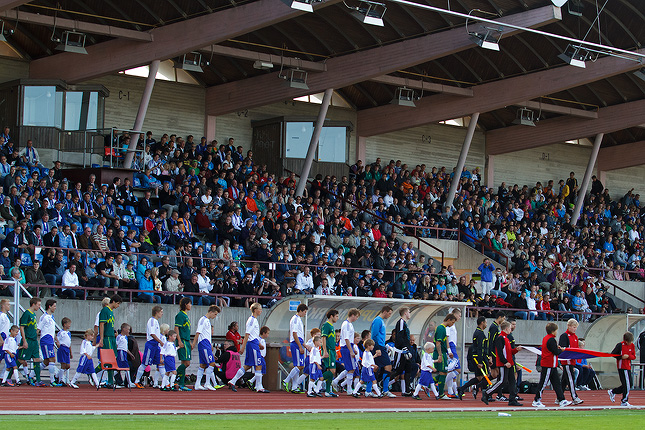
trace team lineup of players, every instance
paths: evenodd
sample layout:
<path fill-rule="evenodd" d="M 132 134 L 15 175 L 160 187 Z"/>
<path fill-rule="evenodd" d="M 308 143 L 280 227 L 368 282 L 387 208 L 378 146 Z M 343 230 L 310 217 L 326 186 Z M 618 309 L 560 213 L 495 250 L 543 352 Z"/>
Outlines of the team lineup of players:
<path fill-rule="evenodd" d="M 479 391 L 484 404 L 497 400 L 507 401 L 510 406 L 520 406 L 516 380 L 517 364 L 514 357 L 523 347 L 516 345 L 512 335 L 516 323 L 499 311 L 486 334 L 487 323 L 485 317 L 479 317 L 467 358 L 468 369 L 475 376 L 460 387 L 456 386 L 461 366 L 458 355 L 456 323 L 461 317 L 461 311 L 454 308 L 434 330 L 434 342 L 428 341 L 419 352 L 407 324 L 411 316 L 409 307 L 398 308 L 399 318 L 387 340 L 386 322 L 393 316 L 393 308 L 385 305 L 371 324 L 371 329 L 358 333 L 353 329 L 361 310 L 350 309 L 339 330 L 335 328 L 340 316 L 336 309 L 328 310 L 323 328 L 313 328 L 306 343 L 303 321 L 309 307 L 301 303 L 290 321 L 289 336 L 293 367 L 282 383 L 283 390 L 295 393 L 306 392 L 309 397 L 336 397 L 342 392 L 358 398 L 364 390 L 365 397 L 396 397 L 391 388 L 397 382 L 401 395 L 421 400 L 420 393 L 439 399 L 462 398 L 470 387 L 475 397 Z M 162 306 L 154 306 L 146 327 L 146 343 L 135 380 L 131 382 L 129 372 L 125 372 L 125 384 L 143 389 L 142 378 L 148 366 L 154 371 L 155 386 L 165 390 L 192 391 L 186 385 L 186 370 L 191 362 L 192 351 L 197 347 L 199 366 L 193 390 L 216 390 L 226 386 L 234 392 L 240 380 L 257 393 L 268 393 L 262 382 L 266 369 L 267 338 L 271 329 L 259 326 L 262 305 L 253 304 L 239 352 L 231 353 L 224 373 L 214 358 L 212 343 L 213 330 L 211 322 L 220 312 L 220 308 L 213 304 L 200 319 L 193 337 L 188 313 L 193 304 L 185 297 L 180 303 L 173 330 L 166 324 L 158 324 L 163 312 Z M 19 326 L 11 325 L 8 315 L 10 304 L 8 300 L 0 300 L 0 360 L 5 364 L 0 378 L 6 387 L 21 384 L 21 372 L 30 385 L 45 386 L 41 378 L 41 362 L 49 370 L 50 386 L 69 386 L 77 389 L 78 376 L 87 375 L 97 388 L 100 384 L 97 373 L 102 367 L 93 365 L 94 350 L 107 349 L 114 351 L 117 367 L 129 368 L 128 338 L 131 328 L 127 323 L 122 324 L 118 333 L 114 326 L 114 311 L 121 305 L 121 297 L 115 295 L 102 301 L 103 308 L 96 316 L 94 328 L 86 330 L 80 349 L 80 359 L 73 379 L 69 379 L 71 352 L 71 320 L 66 317 L 61 320 L 62 329 L 57 332 L 54 316 L 57 301 L 50 299 L 45 304 L 45 312 L 37 322 L 36 313 L 42 307 L 40 298 L 31 298 L 29 307 L 21 316 Z M 548 322 L 542 346 L 540 383 L 531 406 L 542 409 L 542 392 L 551 383 L 560 407 L 584 403 L 577 393 L 574 375 L 576 360 L 561 360 L 557 357 L 567 348 L 580 347 L 576 333 L 578 321 L 570 319 L 565 332 L 556 341 L 558 326 Z M 631 382 L 631 360 L 635 359 L 634 336 L 627 331 L 612 352 L 616 357 L 621 386 L 607 392 L 614 403 L 616 394 L 622 394 L 621 405 L 627 407 Z M 108 371 L 107 387 L 114 385 L 113 371 Z M 568 387 L 572 401 L 565 399 L 562 387 Z M 508 398 L 501 393 L 504 388 L 509 392 Z M 562 379 L 557 371 L 558 366 L 562 368 Z"/>

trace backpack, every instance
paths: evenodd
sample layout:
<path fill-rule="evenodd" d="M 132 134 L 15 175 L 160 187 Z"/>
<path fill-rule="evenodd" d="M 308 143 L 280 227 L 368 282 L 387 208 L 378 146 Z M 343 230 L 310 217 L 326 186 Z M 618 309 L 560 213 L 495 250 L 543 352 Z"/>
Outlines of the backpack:
<path fill-rule="evenodd" d="M 236 375 L 237 371 L 241 368 L 241 364 L 240 357 L 239 353 L 234 351 L 229 351 L 229 358 L 226 364 L 226 370 L 225 374 L 226 378 L 230 380 Z"/>

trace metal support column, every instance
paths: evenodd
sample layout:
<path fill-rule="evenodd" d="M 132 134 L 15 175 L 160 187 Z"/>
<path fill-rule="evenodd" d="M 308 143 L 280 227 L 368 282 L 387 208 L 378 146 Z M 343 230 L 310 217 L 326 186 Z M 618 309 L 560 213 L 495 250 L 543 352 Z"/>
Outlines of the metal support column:
<path fill-rule="evenodd" d="M 304 191 L 318 145 L 318 143 L 322 129 L 331 100 L 333 89 L 327 89 L 324 94 L 324 95 L 311 140 L 309 146 L 307 155 L 301 171 L 296 191 L 296 196 L 302 196 Z"/>
<path fill-rule="evenodd" d="M 604 134 L 599 132 L 595 139 L 594 144 L 585 173 L 581 186 L 579 188 L 574 211 L 570 225 L 575 226 L 577 223 L 584 204 L 586 192 L 589 185 L 601 144 Z"/>
<path fill-rule="evenodd" d="M 133 129 L 136 132 L 141 131 L 151 96 L 160 63 L 160 60 L 154 60 L 149 66 L 149 72 L 145 87 L 142 96 L 137 115 L 135 121 Z M 139 137 L 139 133 L 134 133 L 131 137 L 130 144 L 124 160 L 123 168 L 130 168 L 132 165 Z"/>
<path fill-rule="evenodd" d="M 446 211 L 449 212 L 453 204 L 454 200 L 460 181 L 461 174 L 463 170 L 472 140 L 479 116 L 478 111 L 472 114 L 468 127 L 457 165 L 448 194 L 448 197 L 446 203 Z"/>

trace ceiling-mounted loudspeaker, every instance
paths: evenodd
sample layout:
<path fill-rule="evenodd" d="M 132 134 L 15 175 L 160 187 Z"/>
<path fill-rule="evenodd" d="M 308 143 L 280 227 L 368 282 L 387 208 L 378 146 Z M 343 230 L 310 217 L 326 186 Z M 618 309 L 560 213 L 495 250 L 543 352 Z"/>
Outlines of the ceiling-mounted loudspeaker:
<path fill-rule="evenodd" d="M 83 54 L 87 54 L 87 51 L 84 46 L 85 44 L 86 34 L 74 31 L 64 31 L 60 43 L 56 48 L 56 50 L 67 52 Z"/>
<path fill-rule="evenodd" d="M 416 107 L 414 102 L 416 98 L 416 94 L 412 89 L 405 87 L 399 87 L 396 91 L 395 96 L 390 104 L 401 106 L 412 107 Z"/>
<path fill-rule="evenodd" d="M 181 59 L 181 62 L 176 64 L 175 67 L 176 68 L 188 71 L 196 72 L 200 73 L 204 72 L 201 66 L 201 61 L 202 55 L 198 52 L 189 52 L 191 53 L 184 54 Z"/>
<path fill-rule="evenodd" d="M 253 65 L 254 68 L 260 70 L 270 70 L 274 67 L 273 63 L 265 61 L 260 60 L 256 60 Z"/>

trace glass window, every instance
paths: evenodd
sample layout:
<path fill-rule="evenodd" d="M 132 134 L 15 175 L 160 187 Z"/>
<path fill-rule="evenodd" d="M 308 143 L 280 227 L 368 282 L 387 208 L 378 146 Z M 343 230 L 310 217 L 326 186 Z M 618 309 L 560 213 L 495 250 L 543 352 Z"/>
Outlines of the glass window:
<path fill-rule="evenodd" d="M 56 86 L 26 86 L 24 89 L 23 114 L 23 125 L 32 126 L 39 126 L 62 127 L 62 106 L 63 96 L 62 92 L 56 90 Z"/>
<path fill-rule="evenodd" d="M 311 122 L 287 122 L 286 125 L 285 152 L 285 158 L 306 158 L 310 141 L 313 134 L 314 124 Z"/>
<path fill-rule="evenodd" d="M 347 134 L 347 127 L 323 127 L 319 141 L 318 150 L 318 161 L 344 163 L 346 160 Z"/>
<path fill-rule="evenodd" d="M 65 111 L 65 130 L 75 131 L 78 130 L 91 130 L 97 128 L 98 110 L 98 92 L 66 92 Z"/>

